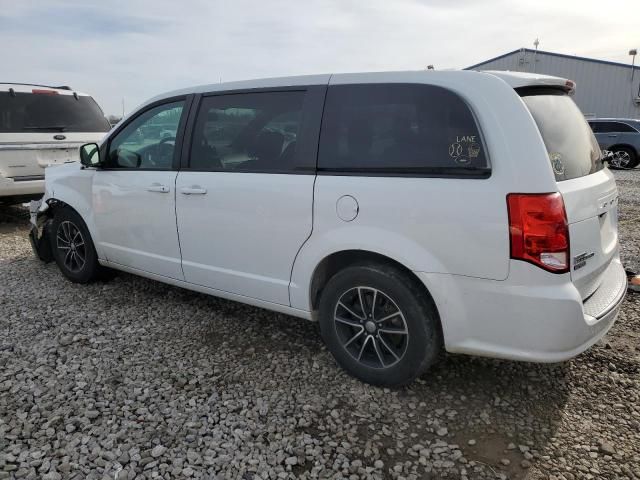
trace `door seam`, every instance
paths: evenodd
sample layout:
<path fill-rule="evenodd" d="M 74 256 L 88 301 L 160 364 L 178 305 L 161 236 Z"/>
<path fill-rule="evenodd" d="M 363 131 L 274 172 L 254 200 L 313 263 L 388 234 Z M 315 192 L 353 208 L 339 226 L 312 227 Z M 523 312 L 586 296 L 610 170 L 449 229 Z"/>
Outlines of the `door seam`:
<path fill-rule="evenodd" d="M 308 236 L 301 244 L 293 260 L 290 271 L 290 276 L 287 289 L 289 300 L 289 306 L 293 308 L 291 298 L 291 287 L 293 275 L 293 271 L 298 257 L 303 248 L 312 236 L 315 225 L 315 187 L 318 176 L 317 172 L 318 170 L 319 145 L 322 132 L 322 123 L 324 115 L 324 109 L 326 104 L 326 100 L 330 83 L 333 74 L 332 73 L 327 81 L 324 93 L 324 97 L 322 101 L 322 108 L 320 122 L 320 129 L 318 133 L 316 148 L 315 168 L 312 189 L 311 216 L 311 228 Z M 312 311 L 310 307 L 308 311 Z"/>
<path fill-rule="evenodd" d="M 183 280 L 186 281 L 186 278 L 184 272 L 183 263 L 183 259 L 181 247 L 180 234 L 178 225 L 177 204 L 177 179 L 180 172 L 181 171 L 177 171 L 174 180 L 174 216 L 176 227 L 176 232 L 178 241 L 178 245 L 180 257 L 180 266 Z"/>

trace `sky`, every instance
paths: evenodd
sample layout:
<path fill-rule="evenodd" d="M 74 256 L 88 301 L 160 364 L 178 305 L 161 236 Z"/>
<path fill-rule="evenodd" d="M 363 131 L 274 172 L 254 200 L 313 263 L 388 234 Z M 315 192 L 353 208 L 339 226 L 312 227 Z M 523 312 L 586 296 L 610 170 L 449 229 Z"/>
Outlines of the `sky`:
<path fill-rule="evenodd" d="M 157 94 L 185 86 L 264 77 L 339 72 L 424 69 L 431 63 L 436 69 L 462 68 L 521 47 L 533 48 L 534 39 L 539 38 L 541 50 L 629 63 L 628 50 L 640 47 L 640 32 L 637 21 L 637 0 L 533 0 L 123 0 L 0 0 L 0 81 L 67 85 L 93 96 L 108 114 L 121 114 L 123 99 L 125 112 Z"/>

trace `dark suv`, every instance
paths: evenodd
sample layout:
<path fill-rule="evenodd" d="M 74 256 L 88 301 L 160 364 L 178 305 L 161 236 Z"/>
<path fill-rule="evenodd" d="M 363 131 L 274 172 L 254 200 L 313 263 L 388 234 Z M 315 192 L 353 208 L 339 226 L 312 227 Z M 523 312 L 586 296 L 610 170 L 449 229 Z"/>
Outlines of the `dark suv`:
<path fill-rule="evenodd" d="M 589 119 L 588 121 L 602 150 L 607 150 L 613 153 L 610 163 L 611 168 L 635 168 L 640 162 L 640 120 L 626 119 L 603 119 Z"/>

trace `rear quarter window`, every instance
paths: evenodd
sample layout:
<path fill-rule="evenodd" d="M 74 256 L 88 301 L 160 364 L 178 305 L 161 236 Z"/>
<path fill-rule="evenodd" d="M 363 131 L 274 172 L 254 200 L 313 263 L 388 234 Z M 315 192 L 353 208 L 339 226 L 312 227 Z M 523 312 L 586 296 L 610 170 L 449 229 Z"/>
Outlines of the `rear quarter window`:
<path fill-rule="evenodd" d="M 473 114 L 465 102 L 456 93 L 437 86 L 408 84 L 368 84 L 364 85 L 338 85 L 329 87 L 323 117 L 318 163 L 319 173 L 350 174 L 453 176 L 488 176 L 490 172 L 486 151 Z"/>
<path fill-rule="evenodd" d="M 535 121 L 545 144 L 556 181 L 562 181 L 582 177 L 597 172 L 603 168 L 602 156 L 601 151 L 590 126 L 573 100 L 564 91 L 553 89 L 536 89 L 520 89 L 519 93 Z"/>

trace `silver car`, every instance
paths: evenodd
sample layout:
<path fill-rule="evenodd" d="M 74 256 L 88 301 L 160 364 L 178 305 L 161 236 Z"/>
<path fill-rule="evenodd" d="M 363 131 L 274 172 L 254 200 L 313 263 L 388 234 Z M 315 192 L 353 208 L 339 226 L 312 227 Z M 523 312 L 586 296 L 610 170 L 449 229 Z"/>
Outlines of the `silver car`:
<path fill-rule="evenodd" d="M 602 150 L 606 150 L 612 152 L 610 163 L 611 168 L 617 168 L 628 169 L 636 167 L 640 162 L 640 120 L 626 119 L 597 118 L 588 120 L 588 121 Z"/>

